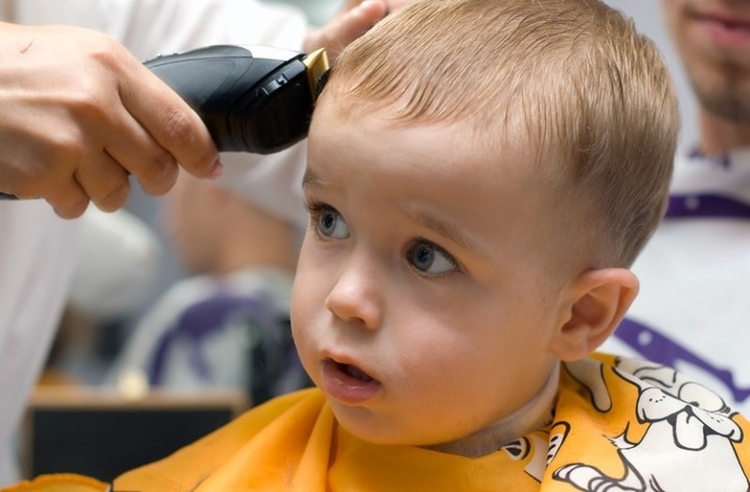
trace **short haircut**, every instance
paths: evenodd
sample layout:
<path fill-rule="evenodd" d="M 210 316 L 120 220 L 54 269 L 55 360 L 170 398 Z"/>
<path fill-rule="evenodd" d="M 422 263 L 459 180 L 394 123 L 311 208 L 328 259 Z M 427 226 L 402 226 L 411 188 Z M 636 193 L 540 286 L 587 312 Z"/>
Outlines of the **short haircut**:
<path fill-rule="evenodd" d="M 394 15 L 386 18 L 342 52 L 331 73 L 325 91 L 332 91 L 345 115 L 360 111 L 395 106 L 395 120 L 407 124 L 456 123 L 465 124 L 492 145 L 524 145 L 539 167 L 540 183 L 551 183 L 560 197 L 560 206 L 579 214 L 587 225 L 571 232 L 585 248 L 591 267 L 630 266 L 664 214 L 679 126 L 678 107 L 669 74 L 658 50 L 651 41 L 636 32 L 633 22 L 598 0 L 418 0 Z"/>

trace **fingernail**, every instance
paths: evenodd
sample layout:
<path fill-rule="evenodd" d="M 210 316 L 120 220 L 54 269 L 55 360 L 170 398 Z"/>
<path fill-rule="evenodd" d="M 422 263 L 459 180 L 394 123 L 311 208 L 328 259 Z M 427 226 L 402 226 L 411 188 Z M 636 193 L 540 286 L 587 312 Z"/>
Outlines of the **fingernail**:
<path fill-rule="evenodd" d="M 219 177 L 222 173 L 223 169 L 223 165 L 220 160 L 220 159 L 217 158 L 214 163 L 210 172 L 208 176 L 209 179 L 214 179 Z"/>
<path fill-rule="evenodd" d="M 359 11 L 363 10 L 367 8 L 375 2 L 372 0 L 364 0 L 363 2 L 359 4 L 356 8 L 357 11 Z"/>

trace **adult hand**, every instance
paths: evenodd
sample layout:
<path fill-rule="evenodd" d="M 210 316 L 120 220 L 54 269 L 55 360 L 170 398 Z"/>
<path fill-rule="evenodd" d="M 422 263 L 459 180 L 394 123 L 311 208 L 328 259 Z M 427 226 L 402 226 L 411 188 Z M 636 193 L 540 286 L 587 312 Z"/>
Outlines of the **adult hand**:
<path fill-rule="evenodd" d="M 306 35 L 304 42 L 304 50 L 308 53 L 322 47 L 326 48 L 328 59 L 332 64 L 346 46 L 360 36 L 388 13 L 388 7 L 387 2 L 380 0 L 347 0 L 337 14 L 324 26 L 318 29 L 311 29 Z"/>
<path fill-rule="evenodd" d="M 136 177 L 144 191 L 150 194 L 163 194 L 175 183 L 179 165 L 198 177 L 215 177 L 221 170 L 217 151 L 205 126 L 195 112 L 175 93 L 118 42 L 104 34 L 79 28 L 58 26 L 23 26 L 0 23 L 0 191 L 24 198 L 40 197 L 47 200 L 61 217 L 72 218 L 82 215 L 91 199 L 101 210 L 111 211 L 123 206 L 129 194 L 129 173 Z"/>

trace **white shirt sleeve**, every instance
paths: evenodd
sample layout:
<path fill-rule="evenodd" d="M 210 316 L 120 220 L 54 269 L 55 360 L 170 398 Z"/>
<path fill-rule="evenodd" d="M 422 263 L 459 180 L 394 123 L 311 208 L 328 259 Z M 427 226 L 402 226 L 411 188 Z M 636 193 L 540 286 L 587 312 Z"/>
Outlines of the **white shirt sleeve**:
<path fill-rule="evenodd" d="M 59 319 L 66 300 L 67 290 L 74 263 L 75 222 L 59 219 L 45 201 L 38 200 L 19 202 L 0 201 L 0 485 L 17 479 L 13 474 L 12 457 L 8 452 L 30 391 L 39 375 L 58 326 Z"/>

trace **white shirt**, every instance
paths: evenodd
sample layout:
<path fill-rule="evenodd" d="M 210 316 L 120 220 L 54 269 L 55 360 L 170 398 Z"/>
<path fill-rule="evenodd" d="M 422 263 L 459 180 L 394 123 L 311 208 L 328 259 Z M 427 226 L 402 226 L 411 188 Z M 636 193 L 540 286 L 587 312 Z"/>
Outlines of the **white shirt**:
<path fill-rule="evenodd" d="M 21 419 L 27 397 L 41 370 L 66 300 L 74 261 L 75 222 L 58 219 L 45 201 L 0 202 L 0 485 L 17 480 L 11 441 Z M 136 56 L 144 60 L 162 53 L 170 53 L 212 44 L 259 44 L 299 50 L 307 26 L 301 13 L 289 7 L 278 5 L 265 5 L 252 0 L 0 0 L 0 18 L 22 24 L 70 24 L 106 32 L 123 42 Z M 305 217 L 299 187 L 304 166 L 304 145 L 297 146 L 282 153 L 269 157 L 246 154 L 228 154 L 222 158 L 225 166 L 224 181 L 243 192 L 259 205 L 283 217 L 303 222 Z"/>
<path fill-rule="evenodd" d="M 42 201 L 12 202 L 0 202 L 0 484 L 15 479 L 15 468 L 12 460 L 11 443 L 20 421 L 26 400 L 42 369 L 47 353 L 54 338 L 59 319 L 66 299 L 67 287 L 74 266 L 75 223 L 58 218 L 47 203 Z"/>

